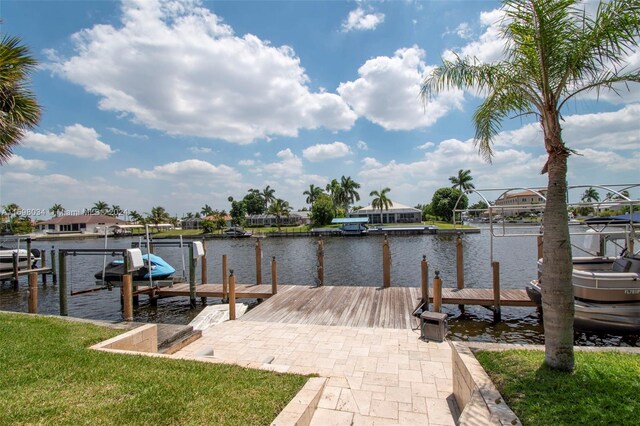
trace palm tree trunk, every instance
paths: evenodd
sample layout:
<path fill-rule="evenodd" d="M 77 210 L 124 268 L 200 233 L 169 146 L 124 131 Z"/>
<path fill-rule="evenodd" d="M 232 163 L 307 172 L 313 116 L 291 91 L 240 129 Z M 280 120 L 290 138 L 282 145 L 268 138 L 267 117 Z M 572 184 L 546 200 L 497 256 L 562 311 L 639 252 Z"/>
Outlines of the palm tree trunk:
<path fill-rule="evenodd" d="M 573 322 L 574 318 L 574 296 L 572 282 L 572 262 L 566 198 L 566 180 L 568 152 L 561 140 L 559 122 L 550 119 L 553 129 L 546 132 L 545 141 L 549 153 L 547 166 L 548 172 L 548 180 L 547 197 L 544 220 L 544 245 L 543 249 L 544 267 L 542 274 L 542 303 L 544 318 L 545 350 L 545 361 L 551 368 L 567 371 L 573 370 L 574 366 L 573 344 L 574 340 Z"/>

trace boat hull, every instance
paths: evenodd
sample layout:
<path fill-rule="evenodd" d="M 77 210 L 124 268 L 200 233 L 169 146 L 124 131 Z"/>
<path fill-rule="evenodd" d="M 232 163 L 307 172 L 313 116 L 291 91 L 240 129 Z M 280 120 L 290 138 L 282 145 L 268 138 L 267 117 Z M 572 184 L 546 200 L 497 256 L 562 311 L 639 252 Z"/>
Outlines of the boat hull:
<path fill-rule="evenodd" d="M 7 272 L 13 270 L 13 254 L 17 252 L 18 254 L 18 269 L 29 269 L 27 250 L 23 249 L 0 249 L 0 272 Z M 40 259 L 41 252 L 36 249 L 31 249 L 31 267 L 35 267 L 37 263 Z"/>

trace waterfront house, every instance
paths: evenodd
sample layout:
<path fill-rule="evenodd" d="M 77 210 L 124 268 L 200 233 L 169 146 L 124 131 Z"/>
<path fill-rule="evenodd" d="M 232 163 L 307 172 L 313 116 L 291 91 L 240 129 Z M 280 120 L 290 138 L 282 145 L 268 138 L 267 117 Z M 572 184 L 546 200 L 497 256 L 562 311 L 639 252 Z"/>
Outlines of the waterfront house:
<path fill-rule="evenodd" d="M 499 210 L 494 209 L 494 212 L 506 216 L 510 216 L 517 215 L 521 213 L 535 213 L 543 211 L 545 203 L 545 199 L 533 191 L 527 190 L 522 192 L 512 193 L 506 193 L 501 196 L 495 201 L 494 206 L 503 208 Z M 544 195 L 547 192 L 541 189 L 540 193 Z"/>
<path fill-rule="evenodd" d="M 382 223 L 386 224 L 399 223 L 420 223 L 422 220 L 422 213 L 419 209 L 407 206 L 394 201 L 393 206 L 389 206 L 389 209 L 382 209 L 382 211 L 378 208 L 375 209 L 370 205 L 356 211 L 351 212 L 349 215 L 350 218 L 368 218 L 369 223 Z"/>
<path fill-rule="evenodd" d="M 118 225 L 127 225 L 126 221 L 118 219 L 114 217 L 105 215 L 93 215 L 63 215 L 37 224 L 38 231 L 49 233 L 94 233 L 103 234 L 106 228 L 112 228 Z"/>

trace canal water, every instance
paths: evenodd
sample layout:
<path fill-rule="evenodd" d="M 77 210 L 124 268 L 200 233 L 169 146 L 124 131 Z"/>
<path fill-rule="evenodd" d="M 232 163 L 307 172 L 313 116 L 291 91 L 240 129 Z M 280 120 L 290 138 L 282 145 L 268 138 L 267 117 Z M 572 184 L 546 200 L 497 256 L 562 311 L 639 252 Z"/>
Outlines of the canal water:
<path fill-rule="evenodd" d="M 463 235 L 465 286 L 471 288 L 491 288 L 491 246 L 493 246 L 493 260 L 500 262 L 501 288 L 522 288 L 537 276 L 536 259 L 537 249 L 535 236 L 512 236 L 517 233 L 538 233 L 538 228 L 518 227 L 508 232 L 511 236 L 492 239 L 487 228 L 480 233 Z M 449 314 L 450 339 L 462 340 L 542 344 L 544 340 L 541 314 L 534 308 L 502 308 L 502 322 L 493 323 L 493 313 L 481 307 L 467 307 L 463 314 L 455 306 L 445 306 L 443 311 Z M 389 236 L 392 261 L 392 286 L 420 286 L 420 262 L 424 254 L 429 262 L 430 282 L 435 270 L 439 270 L 445 286 L 456 287 L 456 237 L 436 235 Z M 330 237 L 324 239 L 324 255 L 325 285 L 382 286 L 382 236 L 360 237 Z M 262 238 L 262 277 L 264 283 L 270 283 L 270 260 L 274 255 L 278 262 L 278 283 L 284 284 L 316 285 L 317 238 Z M 255 283 L 255 238 L 207 240 L 208 282 L 222 282 L 221 258 L 224 253 L 228 256 L 228 268 L 234 270 L 237 283 Z M 68 297 L 69 316 L 108 320 L 122 320 L 119 288 Z M 141 296 L 139 305 L 134 310 L 134 321 L 186 324 L 199 313 L 203 306 L 191 309 L 187 298 L 159 299 L 157 306 L 151 306 L 145 296 Z M 68 290 L 74 292 L 95 287 L 94 273 L 102 270 L 104 256 L 68 256 Z M 22 278 L 18 291 L 8 282 L 0 285 L 0 310 L 27 312 L 27 278 Z M 640 336 L 619 336 L 576 331 L 575 340 L 578 345 L 607 345 L 640 346 Z M 105 242 L 100 239 L 66 239 L 53 241 L 35 241 L 32 247 L 40 249 L 103 248 Z M 49 284 L 38 288 L 39 313 L 59 315 L 59 288 L 52 285 L 49 278 Z M 154 251 L 177 269 L 176 276 L 188 275 L 188 250 L 158 246 Z M 108 248 L 129 248 L 138 238 L 119 238 L 108 240 Z M 220 300 L 209 299 L 209 303 L 220 303 Z M 114 259 L 108 255 L 107 262 Z"/>

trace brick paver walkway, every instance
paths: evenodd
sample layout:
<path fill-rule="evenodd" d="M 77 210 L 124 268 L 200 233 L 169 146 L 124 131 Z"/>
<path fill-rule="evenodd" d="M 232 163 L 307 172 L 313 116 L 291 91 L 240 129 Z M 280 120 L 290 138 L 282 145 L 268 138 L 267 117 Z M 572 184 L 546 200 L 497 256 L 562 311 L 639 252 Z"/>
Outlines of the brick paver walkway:
<path fill-rule="evenodd" d="M 306 374 L 315 373 L 329 378 L 311 424 L 315 426 L 342 425 L 379 425 L 396 424 L 453 425 L 457 410 L 452 393 L 451 351 L 448 343 L 421 342 L 417 331 L 393 329 L 256 322 L 249 321 L 229 321 L 205 330 L 202 338 L 174 355 L 184 357 L 192 357 L 212 347 L 216 358 L 245 365 L 270 363 L 270 368 L 276 371 Z"/>

